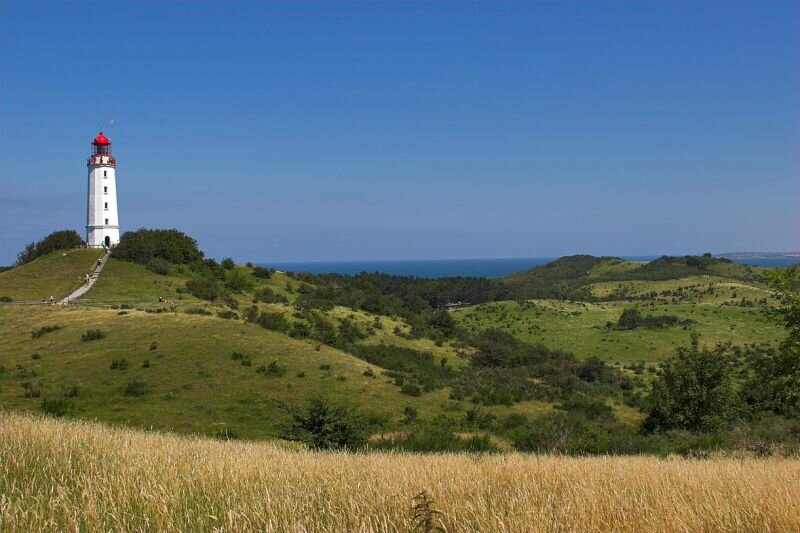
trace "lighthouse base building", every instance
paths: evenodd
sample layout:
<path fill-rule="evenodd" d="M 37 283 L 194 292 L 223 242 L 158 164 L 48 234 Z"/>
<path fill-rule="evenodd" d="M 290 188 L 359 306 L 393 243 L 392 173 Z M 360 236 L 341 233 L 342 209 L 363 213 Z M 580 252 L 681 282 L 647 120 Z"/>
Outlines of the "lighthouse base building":
<path fill-rule="evenodd" d="M 120 239 L 115 173 L 116 161 L 111 152 L 111 142 L 101 131 L 94 139 L 92 143 L 92 153 L 87 161 L 88 173 L 88 193 L 87 208 L 86 241 L 89 247 L 102 247 L 109 248 L 117 244 Z"/>

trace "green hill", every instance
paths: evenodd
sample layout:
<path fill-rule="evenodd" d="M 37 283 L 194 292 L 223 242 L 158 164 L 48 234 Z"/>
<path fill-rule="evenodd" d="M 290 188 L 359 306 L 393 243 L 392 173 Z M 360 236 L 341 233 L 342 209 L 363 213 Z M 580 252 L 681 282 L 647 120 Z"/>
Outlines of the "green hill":
<path fill-rule="evenodd" d="M 354 409 L 365 417 L 377 446 L 403 445 L 413 449 L 448 449 L 456 435 L 492 434 L 492 446 L 509 447 L 524 436 L 557 444 L 563 416 L 576 428 L 563 449 L 619 452 L 672 449 L 659 438 L 638 437 L 644 396 L 657 364 L 698 333 L 705 345 L 726 341 L 735 345 L 737 371 L 743 380 L 747 361 L 782 338 L 782 329 L 765 318 L 758 306 L 772 302 L 772 294 L 754 280 L 755 271 L 724 261 L 685 257 L 644 263 L 609 257 L 574 256 L 499 281 L 467 278 L 432 280 L 375 274 L 353 276 L 295 274 L 204 258 L 190 238 L 170 229 L 171 246 L 161 252 L 150 247 L 146 231 L 127 250 L 137 262 L 111 257 L 97 283 L 84 297 L 70 306 L 0 305 L 0 408 L 34 411 L 46 410 L 119 424 L 212 435 L 226 432 L 253 439 L 281 437 L 293 411 L 317 395 Z M 24 266 L 0 273 L 0 288 L 15 300 L 49 290 L 60 296 L 92 266 L 100 251 L 73 250 L 46 255 Z M 643 325 L 664 322 L 665 327 L 616 326 L 623 312 L 634 308 Z M 446 311 L 446 302 L 471 301 L 477 305 Z M 527 292 L 558 297 L 521 298 Z"/>
<path fill-rule="evenodd" d="M 299 340 L 240 321 L 176 313 L 49 307 L 7 307 L 0 310 L 3 371 L 0 375 L 0 407 L 39 411 L 41 398 L 69 398 L 75 409 L 74 415 L 117 423 L 210 434 L 225 428 L 247 438 L 276 437 L 288 416 L 285 407 L 297 404 L 318 393 L 359 408 L 391 427 L 401 418 L 406 404 L 417 408 L 421 416 L 429 417 L 441 411 L 437 406 L 447 398 L 442 391 L 419 399 L 400 394 L 399 389 L 380 376 L 380 369 L 344 352 L 310 341 Z M 89 329 L 99 329 L 106 337 L 84 342 L 81 337 Z M 57 330 L 32 339 L 31 331 L 48 326 L 59 326 Z M 272 364 L 272 370 L 259 370 Z"/>
<path fill-rule="evenodd" d="M 710 255 L 672 257 L 666 256 L 647 262 L 627 261 L 614 257 L 597 257 L 586 255 L 575 255 L 561 258 L 547 264 L 537 266 L 529 270 L 512 274 L 502 279 L 511 287 L 516 299 L 545 298 L 591 300 L 591 294 L 582 289 L 590 284 L 605 281 L 629 281 L 633 280 L 650 281 L 673 280 L 695 276 L 714 275 L 740 281 L 755 282 L 760 279 L 760 268 L 736 263 L 728 259 L 711 257 Z"/>
<path fill-rule="evenodd" d="M 70 249 L 50 253 L 23 265 L 4 271 L 0 273 L 0 297 L 8 297 L 15 301 L 30 301 L 37 302 L 52 295 L 58 300 L 80 285 L 85 274 L 92 270 L 97 259 L 102 255 L 102 251 L 97 249 Z"/>

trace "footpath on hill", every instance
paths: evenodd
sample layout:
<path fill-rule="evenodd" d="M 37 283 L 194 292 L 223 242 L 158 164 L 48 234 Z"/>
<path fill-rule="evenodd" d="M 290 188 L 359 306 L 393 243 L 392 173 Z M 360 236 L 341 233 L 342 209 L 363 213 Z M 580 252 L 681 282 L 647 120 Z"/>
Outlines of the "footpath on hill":
<path fill-rule="evenodd" d="M 85 282 L 78 288 L 59 302 L 58 303 L 62 305 L 66 305 L 78 299 L 90 290 L 99 277 L 111 253 L 111 249 L 107 249 L 104 253 L 98 260 L 94 268 L 91 273 L 87 275 Z"/>

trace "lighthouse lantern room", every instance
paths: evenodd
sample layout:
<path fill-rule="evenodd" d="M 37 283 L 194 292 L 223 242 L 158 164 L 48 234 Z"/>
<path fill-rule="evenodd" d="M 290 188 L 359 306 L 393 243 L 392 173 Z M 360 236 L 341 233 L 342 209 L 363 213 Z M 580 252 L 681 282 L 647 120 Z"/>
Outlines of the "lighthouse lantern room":
<path fill-rule="evenodd" d="M 86 242 L 91 247 L 111 247 L 117 244 L 120 238 L 115 177 L 116 161 L 112 154 L 111 147 L 111 142 L 101 131 L 94 139 L 92 143 L 92 152 L 87 162 L 88 176 L 87 231 Z"/>

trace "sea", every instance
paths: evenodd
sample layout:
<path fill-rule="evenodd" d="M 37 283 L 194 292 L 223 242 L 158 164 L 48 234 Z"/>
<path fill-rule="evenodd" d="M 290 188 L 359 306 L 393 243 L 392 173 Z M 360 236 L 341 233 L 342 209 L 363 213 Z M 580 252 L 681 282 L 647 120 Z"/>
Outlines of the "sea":
<path fill-rule="evenodd" d="M 276 262 L 258 263 L 260 265 L 284 271 L 324 274 L 330 273 L 353 275 L 363 272 L 379 272 L 394 275 L 434 278 L 454 276 L 491 278 L 504 276 L 529 269 L 553 261 L 556 257 L 534 257 L 530 258 L 453 259 L 429 260 L 381 260 L 345 261 Z M 787 266 L 798 262 L 798 258 L 748 258 L 735 260 L 741 263 L 771 267 L 780 266 Z M 622 256 L 625 260 L 648 261 L 654 259 L 658 256 Z"/>

